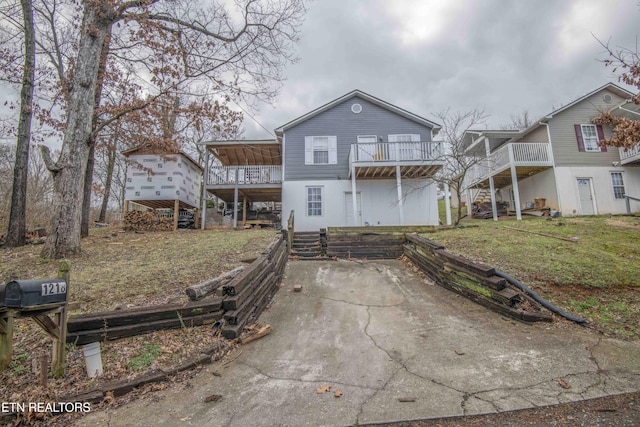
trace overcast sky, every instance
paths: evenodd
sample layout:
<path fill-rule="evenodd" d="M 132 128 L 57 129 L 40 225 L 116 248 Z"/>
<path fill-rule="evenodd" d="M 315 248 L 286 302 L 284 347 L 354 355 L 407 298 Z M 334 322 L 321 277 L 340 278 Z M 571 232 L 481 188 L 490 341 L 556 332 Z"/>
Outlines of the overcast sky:
<path fill-rule="evenodd" d="M 298 52 L 299 62 L 288 67 L 285 82 L 276 105 L 263 105 L 255 118 L 270 131 L 283 124 L 353 90 L 358 89 L 434 121 L 434 114 L 447 108 L 464 111 L 480 106 L 490 115 L 487 126 L 493 129 L 510 122 L 511 116 L 527 110 L 532 117 L 537 118 L 608 82 L 618 82 L 611 70 L 598 61 L 607 57 L 595 37 L 605 42 L 610 39 L 611 46 L 635 48 L 640 28 L 640 7 L 637 0 L 315 0 L 309 4 Z M 245 137 L 249 139 L 270 138 L 269 134 L 250 118 L 245 117 Z"/>

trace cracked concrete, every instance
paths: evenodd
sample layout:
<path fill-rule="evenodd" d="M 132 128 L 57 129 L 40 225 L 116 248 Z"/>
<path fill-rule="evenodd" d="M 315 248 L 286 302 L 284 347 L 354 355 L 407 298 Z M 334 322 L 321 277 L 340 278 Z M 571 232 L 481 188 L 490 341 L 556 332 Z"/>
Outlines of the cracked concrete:
<path fill-rule="evenodd" d="M 640 344 L 599 337 L 576 325 L 563 330 L 546 324 L 528 325 L 507 319 L 414 275 L 400 261 L 362 262 L 296 261 L 289 264 L 284 286 L 276 295 L 272 308 L 263 314 L 260 322 L 272 324 L 273 333 L 246 346 L 230 356 L 231 363 L 210 365 L 186 385 L 180 384 L 114 410 L 93 412 L 79 420 L 77 425 L 142 426 L 196 425 L 201 426 L 337 426 L 486 413 L 534 407 L 640 390 Z M 316 389 L 327 384 L 333 385 L 332 392 L 317 395 Z M 214 393 L 224 396 L 221 401 L 206 403 L 205 398 Z M 302 293 L 291 292 L 294 284 L 304 285 Z M 342 391 L 342 398 L 332 396 L 335 389 Z M 402 403 L 402 398 L 416 401 Z"/>

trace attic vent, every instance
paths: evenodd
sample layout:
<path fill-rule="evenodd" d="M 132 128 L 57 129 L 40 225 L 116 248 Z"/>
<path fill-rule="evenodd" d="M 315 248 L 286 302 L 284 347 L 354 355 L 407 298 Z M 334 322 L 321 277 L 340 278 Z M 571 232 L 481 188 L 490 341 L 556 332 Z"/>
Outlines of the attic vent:
<path fill-rule="evenodd" d="M 606 103 L 610 103 L 612 102 L 612 98 L 610 94 L 604 94 L 603 97 L 604 102 Z"/>
<path fill-rule="evenodd" d="M 356 114 L 358 114 L 362 111 L 362 107 L 360 104 L 356 103 L 354 103 L 351 107 L 351 111 Z"/>

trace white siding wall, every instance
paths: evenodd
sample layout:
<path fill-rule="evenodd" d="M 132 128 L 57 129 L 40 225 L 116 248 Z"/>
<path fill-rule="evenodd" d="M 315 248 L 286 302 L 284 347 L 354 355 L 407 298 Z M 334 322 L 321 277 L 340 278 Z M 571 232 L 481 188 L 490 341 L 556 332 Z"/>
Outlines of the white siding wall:
<path fill-rule="evenodd" d="M 534 203 L 534 198 L 542 198 L 546 199 L 546 207 L 553 209 L 558 210 L 557 195 L 553 169 L 548 169 L 544 171 L 522 180 L 518 182 L 518 186 L 520 194 L 521 208 L 525 208 L 528 202 Z M 510 201 L 510 192 L 512 188 L 511 185 L 504 188 L 500 191 L 501 200 L 506 201 Z M 515 209 L 515 206 L 510 206 L 510 209 Z"/>
<path fill-rule="evenodd" d="M 556 167 L 557 178 L 560 183 L 560 194 L 562 206 L 562 215 L 567 216 L 582 215 L 582 210 L 579 198 L 577 182 L 577 178 L 591 178 L 595 203 L 596 214 L 621 214 L 626 213 L 625 199 L 615 199 L 613 189 L 610 172 L 623 172 L 626 193 L 632 196 L 640 196 L 640 172 L 639 168 L 623 167 Z M 632 205 L 632 210 L 638 212 L 638 205 Z"/>
<path fill-rule="evenodd" d="M 351 197 L 345 201 L 345 193 L 351 193 L 351 180 L 318 180 L 316 181 L 288 181 L 283 183 L 282 192 L 282 220 L 288 218 L 291 210 L 295 210 L 295 231 L 311 231 L 330 226 L 347 226 L 347 210 L 352 211 Z M 361 196 L 362 221 L 374 226 L 379 225 L 399 225 L 399 209 L 397 201 L 396 180 L 365 180 L 357 181 L 357 191 Z M 438 215 L 436 186 L 425 180 L 403 180 L 403 192 L 405 196 L 403 201 L 404 225 L 438 225 Z M 307 198 L 305 189 L 309 186 L 323 186 L 323 216 L 308 216 L 306 206 Z"/>

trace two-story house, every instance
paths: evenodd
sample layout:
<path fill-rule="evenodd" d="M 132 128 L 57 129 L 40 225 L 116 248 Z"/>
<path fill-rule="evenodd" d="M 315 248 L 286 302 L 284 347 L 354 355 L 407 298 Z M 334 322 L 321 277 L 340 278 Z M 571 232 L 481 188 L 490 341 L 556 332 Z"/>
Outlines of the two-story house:
<path fill-rule="evenodd" d="M 354 90 L 277 128 L 275 141 L 216 141 L 205 144 L 215 160 L 208 160 L 205 170 L 205 190 L 237 208 L 239 203 L 269 201 L 281 201 L 283 222 L 294 210 L 296 231 L 312 231 L 330 226 L 391 225 L 438 225 L 437 187 L 431 178 L 443 165 L 443 144 L 432 140 L 440 128 L 438 124 L 358 90 Z"/>
<path fill-rule="evenodd" d="M 506 202 L 520 220 L 524 208 L 534 205 L 536 200 L 544 200 L 547 207 L 558 211 L 565 216 L 627 213 L 625 195 L 640 196 L 640 153 L 638 149 L 626 151 L 612 147 L 601 147 L 598 142 L 610 136 L 614 130 L 593 123 L 593 119 L 604 111 L 640 119 L 637 106 L 626 101 L 633 95 L 619 86 L 609 83 L 546 115 L 525 130 L 519 131 L 467 131 L 464 135 L 467 153 L 481 159 L 468 173 L 465 180 L 469 206 L 479 190 L 486 189 L 492 202 L 494 219 L 497 219 L 496 201 Z M 638 204 L 631 206 L 637 212 Z"/>
<path fill-rule="evenodd" d="M 433 137 L 440 128 L 438 124 L 358 90 L 355 90 L 277 128 L 276 134 L 283 147 L 283 170 L 282 199 L 283 215 L 295 210 L 296 230 L 315 230 L 329 226 L 390 225 L 438 225 L 437 187 L 430 178 L 443 166 L 442 142 L 434 142 Z"/>

